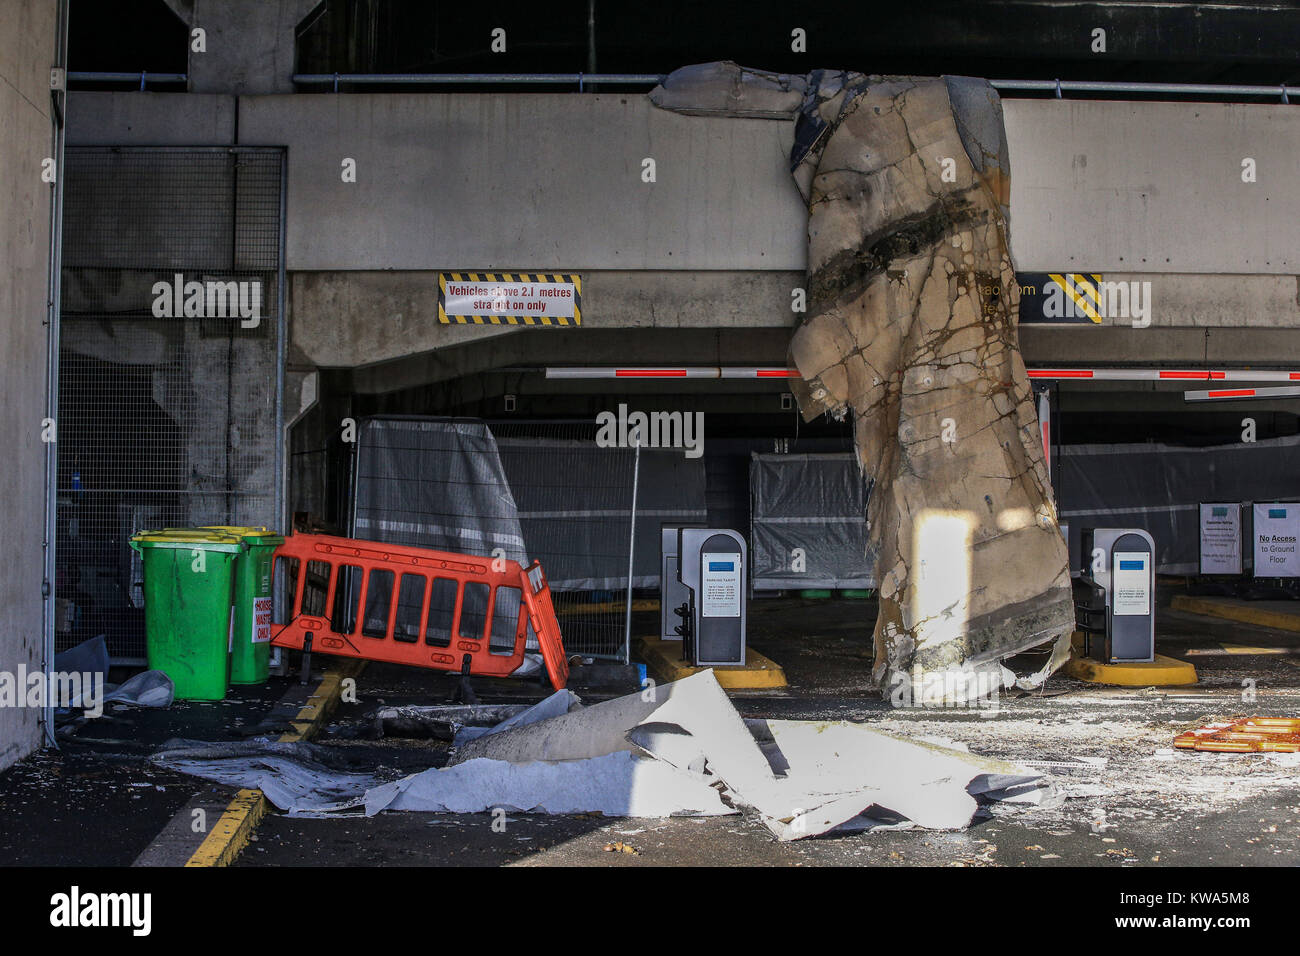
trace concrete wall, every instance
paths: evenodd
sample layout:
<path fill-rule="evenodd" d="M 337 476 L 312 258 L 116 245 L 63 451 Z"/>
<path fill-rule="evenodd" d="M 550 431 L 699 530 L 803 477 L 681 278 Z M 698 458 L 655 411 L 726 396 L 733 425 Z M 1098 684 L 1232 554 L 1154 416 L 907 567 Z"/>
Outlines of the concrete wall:
<path fill-rule="evenodd" d="M 66 139 L 68 146 L 221 146 L 234 144 L 236 98 L 230 95 L 193 93 L 187 94 L 140 92 L 117 93 L 73 92 L 68 95 L 68 120 Z"/>
<path fill-rule="evenodd" d="M 291 276 L 291 337 L 295 361 L 326 367 L 360 366 L 513 334 L 511 327 L 440 325 L 437 320 L 437 272 L 298 272 Z M 583 332 L 602 329 L 736 329 L 787 328 L 792 325 L 791 288 L 802 284 L 801 272 L 604 271 L 583 273 Z"/>
<path fill-rule="evenodd" d="M 792 124 L 762 120 L 706 120 L 659 110 L 643 95 L 499 94 L 305 94 L 293 96 L 240 98 L 239 131 L 243 145 L 289 145 L 288 269 L 297 270 L 473 268 L 614 270 L 625 269 L 756 270 L 802 268 L 806 212 L 786 166 Z M 341 161 L 356 160 L 357 182 L 342 182 Z M 642 182 L 644 159 L 655 160 L 655 183 Z"/>
<path fill-rule="evenodd" d="M 1282 274 L 1300 273 L 1300 193 L 1295 178 L 1300 147 L 1300 111 L 1291 105 L 1078 101 L 1050 100 L 1004 100 L 1012 170 L 1012 248 L 1018 269 L 1036 271 Z M 1242 182 L 1242 159 L 1254 158 L 1257 182 Z"/>
<path fill-rule="evenodd" d="M 461 268 L 633 270 L 804 270 L 806 213 L 786 167 L 793 123 L 773 120 L 687 117 L 657 109 L 635 94 L 304 94 L 238 98 L 240 144 L 289 146 L 288 269 L 295 271 Z M 1300 274 L 1300 192 L 1291 181 L 1300 147 L 1300 110 L 1293 105 L 1004 100 L 1012 167 L 1012 243 L 1018 269 L 1191 274 Z M 233 96 L 79 92 L 70 96 L 70 144 L 221 144 L 233 141 Z M 342 159 L 357 160 L 357 183 L 341 182 Z M 1257 182 L 1241 182 L 1241 160 L 1255 159 Z M 641 162 L 655 158 L 657 182 L 641 182 Z"/>
<path fill-rule="evenodd" d="M 40 439 L 45 400 L 46 316 L 51 186 L 41 180 L 42 160 L 52 154 L 49 73 L 56 49 L 56 4 L 37 0 L 0 0 L 0 141 L 0 168 L 6 171 L 6 187 L 0 191 L 0 353 L 5 365 L 0 377 L 0 434 L 6 437 L 0 517 L 6 551 L 6 572 L 0 576 L 0 670 L 13 675 L 21 665 L 38 672 L 42 665 L 42 623 L 44 446 Z M 0 770 L 38 746 L 40 710 L 23 707 L 0 707 Z"/>
<path fill-rule="evenodd" d="M 438 269 L 579 270 L 586 275 L 584 320 L 590 328 L 791 326 L 790 289 L 802 283 L 807 215 L 786 166 L 793 124 L 782 120 L 688 117 L 655 109 L 641 94 L 312 94 L 246 97 L 84 92 L 72 97 L 70 143 L 177 144 L 240 143 L 289 146 L 287 266 L 293 287 L 292 343 L 296 362 L 331 367 L 371 366 L 502 334 L 499 330 L 438 327 L 434 320 Z M 1288 179 L 1300 150 L 1300 106 L 1007 99 L 1005 105 L 1012 166 L 1011 236 L 1017 267 L 1024 272 L 1086 271 L 1152 282 L 1152 330 L 1026 329 L 1026 351 L 1076 363 L 1148 356 L 1153 361 L 1204 357 L 1203 328 L 1237 330 L 1210 359 L 1273 363 L 1287 359 L 1260 330 L 1300 328 L 1300 193 Z M 1256 160 L 1257 183 L 1241 182 L 1241 158 Z M 357 160 L 357 183 L 341 181 L 342 159 Z M 642 159 L 656 159 L 656 182 L 642 182 Z M 1185 328 L 1182 339 L 1154 333 L 1160 328 Z"/>
<path fill-rule="evenodd" d="M 658 110 L 640 95 L 318 95 L 242 98 L 239 135 L 245 144 L 289 144 L 290 172 L 288 267 L 293 270 L 419 269 L 459 262 L 487 268 L 802 270 L 806 214 L 786 166 L 794 126 L 783 121 L 689 117 Z M 1018 268 L 1028 271 L 1139 271 L 1151 273 L 1292 274 L 1300 271 L 1300 195 L 1291 178 L 1300 149 L 1300 111 L 1289 106 L 1006 100 L 1006 120 L 1012 167 L 1012 243 Z M 358 160 L 358 183 L 343 184 L 338 172 L 344 156 Z M 656 159 L 657 183 L 641 183 L 641 161 Z M 1256 159 L 1257 183 L 1240 181 L 1244 157 Z"/>

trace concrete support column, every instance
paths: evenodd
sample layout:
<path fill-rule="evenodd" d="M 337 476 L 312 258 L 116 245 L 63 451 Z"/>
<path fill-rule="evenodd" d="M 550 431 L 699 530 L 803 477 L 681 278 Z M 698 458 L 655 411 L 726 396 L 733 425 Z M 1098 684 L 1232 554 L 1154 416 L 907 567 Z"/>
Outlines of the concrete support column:
<path fill-rule="evenodd" d="M 320 0 L 166 0 L 174 13 L 193 30 L 202 28 L 204 51 L 196 51 L 192 32 L 188 60 L 189 91 L 196 93 L 224 93 L 245 95 L 293 92 L 292 76 L 295 65 L 295 32 L 297 26 Z"/>

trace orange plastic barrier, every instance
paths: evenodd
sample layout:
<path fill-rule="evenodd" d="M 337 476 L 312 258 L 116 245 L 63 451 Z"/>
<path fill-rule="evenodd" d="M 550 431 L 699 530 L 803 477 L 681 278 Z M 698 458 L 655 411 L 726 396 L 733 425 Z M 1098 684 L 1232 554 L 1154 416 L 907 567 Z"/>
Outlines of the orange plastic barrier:
<path fill-rule="evenodd" d="M 1277 752 L 1286 753 L 1300 751 L 1300 719 L 1255 717 L 1229 723 L 1210 724 L 1198 729 L 1180 734 L 1173 740 L 1176 748 L 1216 752 Z"/>
<path fill-rule="evenodd" d="M 467 676 L 507 676 L 522 664 L 529 634 L 536 635 L 552 685 L 559 690 L 567 684 L 569 668 L 545 575 L 539 562 L 526 569 L 514 560 L 481 557 L 323 535 L 294 533 L 275 551 L 274 579 L 287 574 L 288 620 L 272 623 L 273 646 L 457 672 Z"/>

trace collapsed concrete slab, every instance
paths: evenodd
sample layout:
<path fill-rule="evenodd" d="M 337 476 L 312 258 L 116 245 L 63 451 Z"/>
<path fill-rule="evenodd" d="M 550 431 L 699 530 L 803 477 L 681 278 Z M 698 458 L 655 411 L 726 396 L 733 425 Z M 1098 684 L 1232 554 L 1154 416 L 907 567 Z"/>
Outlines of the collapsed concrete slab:
<path fill-rule="evenodd" d="M 1066 660 L 1074 617 L 1066 547 L 1057 524 L 1031 390 L 1017 341 L 1018 292 L 1008 237 L 1009 165 L 999 97 L 984 80 L 868 76 L 819 70 L 806 77 L 790 166 L 809 207 L 806 312 L 793 337 L 789 355 L 803 378 L 793 386 L 804 417 L 852 415 L 858 459 L 871 485 L 866 518 L 879 595 L 874 674 L 884 695 L 900 704 L 951 703 L 987 697 L 1017 679 L 1000 662 L 1013 654 L 1056 640 L 1046 664 L 1021 686 L 1037 683 Z M 728 63 L 670 78 L 651 99 L 687 113 L 692 98 L 710 111 L 743 114 L 752 101 L 770 109 L 785 104 L 799 87 Z"/>
<path fill-rule="evenodd" d="M 487 760 L 517 766 L 580 764 L 612 754 L 643 755 L 684 775 L 682 779 L 711 784 L 730 805 L 752 809 L 779 840 L 796 840 L 845 827 L 860 829 L 879 824 L 884 811 L 925 829 L 959 829 L 967 826 L 983 805 L 1037 805 L 1054 797 L 1050 786 L 1038 772 L 932 743 L 906 740 L 861 725 L 840 721 L 745 721 L 737 712 L 710 669 L 684 679 L 471 742 L 454 756 L 453 765 L 467 767 Z"/>
<path fill-rule="evenodd" d="M 584 708 L 565 692 L 509 719 L 509 727 L 465 743 L 445 766 L 386 780 L 345 763 L 327 746 L 265 742 L 205 745 L 173 740 L 151 759 L 158 765 L 233 785 L 261 789 L 272 803 L 296 817 L 372 816 L 385 810 L 468 813 L 498 810 L 546 814 L 595 813 L 617 817 L 709 816 L 751 810 L 780 841 L 795 840 L 830 832 L 904 826 L 938 829 L 964 829 L 977 814 L 1055 801 L 1056 793 L 1040 772 L 930 742 L 908 740 L 848 722 L 743 720 L 709 669 L 691 677 Z"/>

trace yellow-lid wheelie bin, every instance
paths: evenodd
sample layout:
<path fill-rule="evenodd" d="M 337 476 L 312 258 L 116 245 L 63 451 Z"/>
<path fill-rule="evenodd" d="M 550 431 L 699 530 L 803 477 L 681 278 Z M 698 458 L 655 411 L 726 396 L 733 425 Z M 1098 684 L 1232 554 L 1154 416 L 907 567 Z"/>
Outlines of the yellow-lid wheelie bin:
<path fill-rule="evenodd" d="M 172 681 L 177 700 L 223 700 L 228 692 L 230 673 L 231 615 L 236 563 L 246 546 L 240 536 L 225 531 L 181 528 L 139 532 L 131 538 L 131 546 L 141 554 L 143 566 L 147 657 L 150 668 L 164 671 Z"/>
<path fill-rule="evenodd" d="M 199 530 L 220 532 L 238 537 L 245 546 L 238 559 L 234 574 L 234 598 L 231 618 L 230 683 L 236 685 L 265 683 L 269 675 L 269 655 L 273 604 L 271 586 L 274 550 L 284 543 L 283 537 L 263 527 L 214 526 Z"/>

